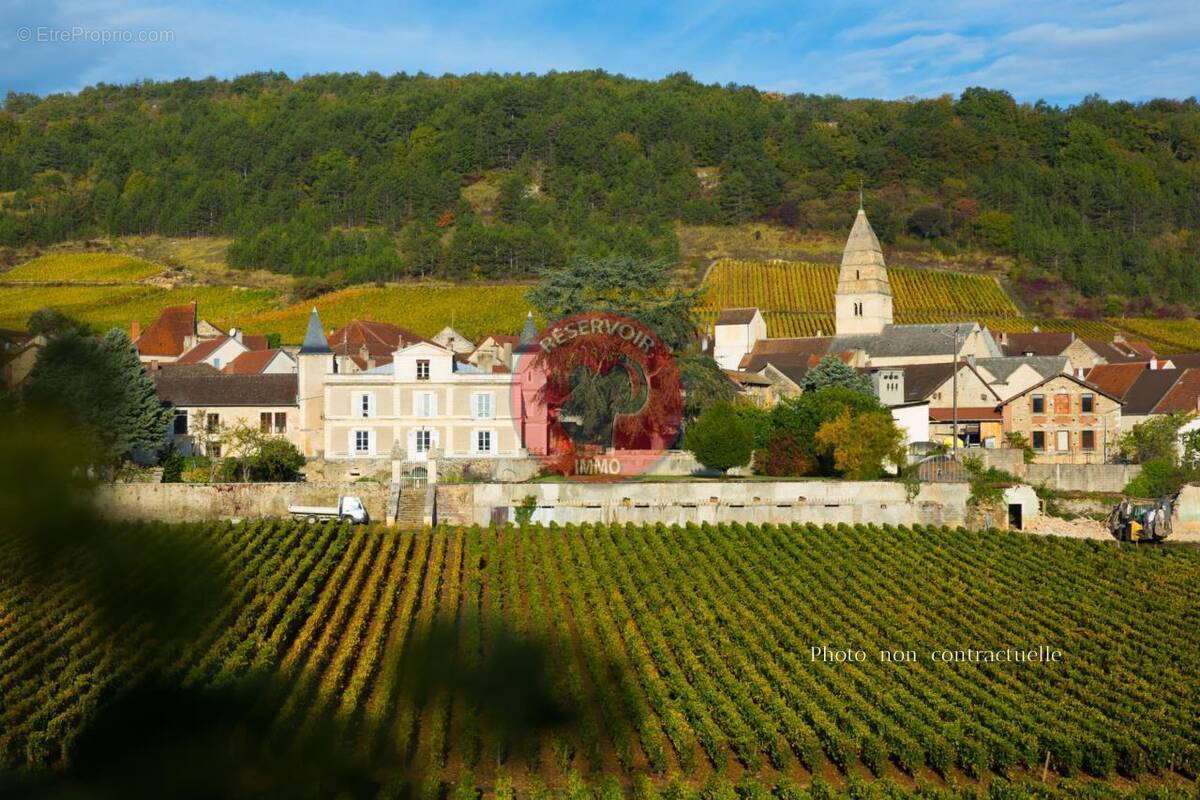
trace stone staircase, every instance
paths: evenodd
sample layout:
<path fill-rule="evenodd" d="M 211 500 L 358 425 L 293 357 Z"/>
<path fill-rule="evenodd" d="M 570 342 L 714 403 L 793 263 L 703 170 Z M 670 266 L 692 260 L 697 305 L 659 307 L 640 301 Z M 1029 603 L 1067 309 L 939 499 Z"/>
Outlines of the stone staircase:
<path fill-rule="evenodd" d="M 420 487 L 405 487 L 400 491 L 396 515 L 396 525 L 404 529 L 420 529 L 426 523 L 424 518 L 426 487 Z"/>

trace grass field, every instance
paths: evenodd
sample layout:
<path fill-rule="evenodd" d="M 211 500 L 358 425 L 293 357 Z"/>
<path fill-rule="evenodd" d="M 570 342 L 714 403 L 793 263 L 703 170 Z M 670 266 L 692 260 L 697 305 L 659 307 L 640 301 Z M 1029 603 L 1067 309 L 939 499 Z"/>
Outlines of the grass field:
<path fill-rule="evenodd" d="M 340 748 L 453 782 L 465 775 L 480 785 L 558 786 L 648 776 L 659 785 L 677 775 L 693 787 L 713 778 L 760 783 L 891 779 L 899 786 L 942 786 L 1039 775 L 1047 759 L 1053 779 L 1086 778 L 1093 792 L 1137 780 L 1192 787 L 1200 767 L 1200 608 L 1196 603 L 1200 551 L 934 529 L 790 526 L 589 526 L 530 530 L 470 528 L 413 533 L 259 520 L 236 524 L 131 526 L 123 531 L 129 553 L 156 553 L 169 541 L 191 553 L 188 581 L 168 587 L 174 595 L 210 577 L 225 581 L 227 599 L 186 646 L 161 651 L 139 647 L 141 624 L 136 614 L 119 620 L 124 650 L 107 645 L 75 583 L 50 581 L 38 592 L 23 578 L 13 544 L 0 548 L 0 699 L 0 757 L 6 767 L 70 766 L 91 717 L 149 674 L 164 674 L 188 687 L 230 687 L 265 671 L 275 679 L 254 701 L 269 713 L 269 742 L 277 749 L 331 725 Z M 411 690 L 418 673 L 403 669 L 406 645 L 436 627 L 448 632 L 436 670 L 464 669 L 488 661 L 511 636 L 543 653 L 551 700 L 573 714 L 570 722 L 523 743 L 486 720 L 466 696 Z M 1060 663 L 934 662 L 931 652 L 1034 647 L 1061 650 Z M 166 579 L 146 554 L 129 582 L 154 597 Z M 862 649 L 864 660 L 838 663 L 811 655 L 817 647 Z M 891 664 L 878 658 L 880 651 L 913 650 L 915 661 Z M 71 568 L 90 575 L 88 560 L 72 559 Z"/>
<path fill-rule="evenodd" d="M 41 283 L 126 284 L 133 283 L 163 272 L 163 267 L 143 260 L 115 253 L 55 253 L 36 258 L 5 272 L 0 272 L 0 283 Z"/>

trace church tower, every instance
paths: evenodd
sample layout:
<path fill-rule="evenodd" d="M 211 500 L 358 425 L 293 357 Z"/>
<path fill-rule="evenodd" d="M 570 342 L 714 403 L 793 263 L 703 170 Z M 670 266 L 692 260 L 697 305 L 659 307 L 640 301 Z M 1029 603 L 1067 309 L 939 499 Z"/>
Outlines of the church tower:
<path fill-rule="evenodd" d="M 838 335 L 877 334 L 883 331 L 884 326 L 893 323 L 893 300 L 883 254 L 878 240 L 863 210 L 860 206 L 844 250 L 836 293 L 836 331 Z"/>
<path fill-rule="evenodd" d="M 305 336 L 298 354 L 298 401 L 300 420 L 300 431 L 303 443 L 302 451 L 309 457 L 321 455 L 324 449 L 324 392 L 325 376 L 334 373 L 334 357 L 323 330 L 318 312 L 315 306 L 311 312 Z"/>

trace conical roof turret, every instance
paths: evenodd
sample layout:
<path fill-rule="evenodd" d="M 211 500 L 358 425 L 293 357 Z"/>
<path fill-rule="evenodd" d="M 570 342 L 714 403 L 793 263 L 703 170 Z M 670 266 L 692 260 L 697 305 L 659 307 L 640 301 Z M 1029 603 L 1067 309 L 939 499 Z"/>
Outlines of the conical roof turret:
<path fill-rule="evenodd" d="M 325 335 L 318 312 L 315 305 L 311 311 L 305 336 L 299 354 L 328 354 L 332 353 Z"/>

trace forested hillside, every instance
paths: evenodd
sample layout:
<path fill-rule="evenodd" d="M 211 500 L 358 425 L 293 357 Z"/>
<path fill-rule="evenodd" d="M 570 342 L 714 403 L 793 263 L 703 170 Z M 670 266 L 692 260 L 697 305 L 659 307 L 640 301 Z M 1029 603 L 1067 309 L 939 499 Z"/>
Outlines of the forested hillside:
<path fill-rule="evenodd" d="M 1088 311 L 1114 313 L 1174 304 L 1196 306 L 1200 282 L 1200 108 L 1194 99 L 1133 104 L 1089 99 L 1071 109 L 1017 104 L 1006 93 L 972 88 L 958 98 L 890 102 L 764 93 L 748 87 L 700 85 L 682 73 L 654 83 L 583 71 L 533 76 L 322 75 L 295 81 L 278 74 L 89 88 L 73 96 L 8 95 L 0 116 L 0 245 L 30 245 L 94 236 L 149 233 L 231 235 L 230 262 L 300 275 L 359 281 L 416 276 L 522 278 L 575 254 L 678 258 L 675 222 L 735 224 L 762 218 L 799 229 L 845 233 L 863 183 L 873 225 L 884 241 L 932 246 L 945 255 L 970 247 L 1015 257 L 1014 277 L 1030 295 L 1074 286 Z"/>

